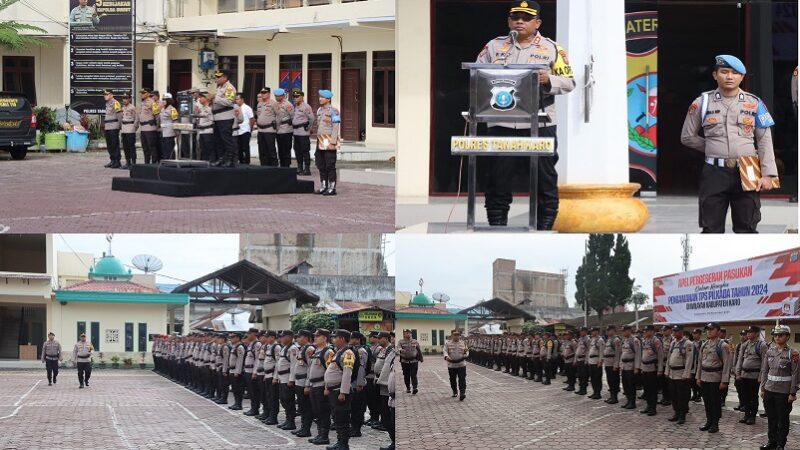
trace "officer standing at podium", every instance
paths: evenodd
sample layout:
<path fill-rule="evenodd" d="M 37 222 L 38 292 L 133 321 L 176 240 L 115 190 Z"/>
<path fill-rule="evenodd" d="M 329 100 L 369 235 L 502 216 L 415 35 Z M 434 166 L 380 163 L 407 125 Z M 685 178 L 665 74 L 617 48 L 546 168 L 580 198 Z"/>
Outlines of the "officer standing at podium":
<path fill-rule="evenodd" d="M 238 146 L 233 136 L 233 126 L 235 115 L 234 110 L 236 93 L 236 89 L 228 80 L 229 74 L 224 71 L 218 71 L 215 76 L 217 86 L 215 95 L 212 102 L 212 109 L 215 134 L 217 135 L 222 147 L 222 155 L 214 165 L 224 167 L 236 167 Z"/>
<path fill-rule="evenodd" d="M 549 70 L 541 70 L 539 75 L 540 87 L 540 110 L 546 113 L 547 118 L 540 117 L 539 137 L 556 137 L 556 116 L 554 96 L 571 92 L 576 86 L 565 50 L 554 41 L 541 35 L 538 30 L 542 23 L 539 4 L 534 1 L 514 0 L 508 18 L 509 29 L 517 33 L 516 40 L 509 36 L 501 36 L 490 41 L 477 58 L 477 63 L 498 64 L 541 64 L 549 66 Z M 512 185 L 515 159 L 507 157 L 491 157 L 487 162 L 486 208 L 489 224 L 493 226 L 507 226 L 508 214 L 512 200 Z M 551 157 L 539 157 L 537 230 L 551 230 L 558 211 L 558 192 L 557 183 L 558 175 L 555 168 L 558 158 L 557 154 Z M 488 136 L 530 136 L 530 123 L 503 123 L 489 122 L 488 127 Z"/>

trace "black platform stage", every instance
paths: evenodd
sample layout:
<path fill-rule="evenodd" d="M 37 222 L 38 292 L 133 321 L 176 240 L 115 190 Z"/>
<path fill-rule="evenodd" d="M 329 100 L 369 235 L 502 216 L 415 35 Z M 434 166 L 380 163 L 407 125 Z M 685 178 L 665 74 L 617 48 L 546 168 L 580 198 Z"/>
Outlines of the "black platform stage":
<path fill-rule="evenodd" d="M 117 177 L 113 179 L 111 190 L 154 194 L 177 197 L 228 195 L 306 193 L 314 193 L 314 182 L 310 180 L 298 180 L 296 168 L 269 167 L 242 165 L 235 168 L 197 167 L 184 167 L 180 168 L 161 165 L 134 165 L 131 170 L 129 178 Z"/>

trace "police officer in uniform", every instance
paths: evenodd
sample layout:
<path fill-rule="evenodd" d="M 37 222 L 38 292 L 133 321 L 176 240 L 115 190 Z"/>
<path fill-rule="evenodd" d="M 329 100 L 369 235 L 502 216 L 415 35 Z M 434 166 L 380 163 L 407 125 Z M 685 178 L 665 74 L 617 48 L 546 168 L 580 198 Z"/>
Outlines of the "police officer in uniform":
<path fill-rule="evenodd" d="M 451 334 L 451 339 L 447 340 L 443 348 L 443 355 L 447 364 L 450 384 L 452 392 L 452 397 L 459 396 L 459 400 L 463 401 L 465 397 L 466 383 L 466 365 L 465 358 L 469 355 L 469 350 L 465 343 L 461 340 L 461 334 L 459 330 L 453 330 Z"/>
<path fill-rule="evenodd" d="M 669 344 L 667 351 L 667 361 L 665 371 L 665 376 L 671 380 L 668 385 L 672 392 L 670 398 L 674 413 L 672 417 L 668 420 L 680 424 L 684 424 L 689 409 L 690 385 L 692 378 L 695 346 L 684 335 L 684 329 L 679 325 L 675 325 L 672 329 L 674 335 Z"/>
<path fill-rule="evenodd" d="M 773 148 L 770 128 L 774 122 L 762 100 L 754 95 L 739 89 L 746 71 L 744 64 L 736 57 L 728 55 L 718 55 L 716 61 L 713 76 L 719 86 L 716 90 L 703 93 L 690 105 L 681 134 L 681 142 L 686 146 L 704 153 L 706 158 L 701 177 L 699 197 L 699 225 L 705 233 L 724 233 L 727 212 L 730 205 L 734 233 L 755 233 L 761 218 L 759 192 L 772 190 L 773 181 L 778 175 Z M 739 166 L 739 157 L 757 156 L 760 164 L 761 175 L 755 191 L 743 191 L 739 172 L 747 170 Z"/>
<path fill-rule="evenodd" d="M 642 350 L 641 365 L 642 380 L 644 389 L 644 398 L 647 403 L 647 407 L 639 412 L 653 417 L 657 413 L 656 409 L 658 393 L 658 377 L 663 375 L 664 370 L 663 365 L 664 361 L 663 356 L 663 345 L 660 339 L 655 336 L 655 327 L 652 325 L 647 325 L 644 329 L 645 334 L 641 346 Z"/>
<path fill-rule="evenodd" d="M 295 110 L 292 121 L 293 135 L 293 145 L 297 161 L 298 170 L 298 174 L 307 176 L 311 175 L 310 168 L 310 131 L 316 117 L 311 107 L 304 99 L 304 92 L 300 91 L 294 91 Z"/>
<path fill-rule="evenodd" d="M 127 171 L 131 166 L 136 164 L 136 131 L 139 125 L 138 113 L 136 107 L 132 104 L 130 94 L 126 93 L 122 95 L 123 104 L 122 104 L 121 127 L 122 144 L 124 151 L 126 164 L 120 168 Z"/>
<path fill-rule="evenodd" d="M 374 371 L 374 366 L 367 373 L 367 384 L 366 388 L 367 392 L 367 406 L 369 410 L 369 419 L 364 425 L 372 426 L 381 423 L 380 419 L 379 398 L 378 389 L 375 383 L 376 375 Z M 372 330 L 369 335 L 370 343 L 370 349 L 372 353 L 373 362 L 377 357 L 377 355 L 383 348 L 380 343 L 377 330 Z"/>
<path fill-rule="evenodd" d="M 706 422 L 699 430 L 714 433 L 719 431 L 718 424 L 721 417 L 721 404 L 720 391 L 726 389 L 730 378 L 731 362 L 732 358 L 730 345 L 719 337 L 720 325 L 714 321 L 705 326 L 708 339 L 702 344 L 699 350 L 696 377 L 697 383 L 701 389 L 706 415 Z"/>
<path fill-rule="evenodd" d="M 91 362 L 92 353 L 94 349 L 91 343 L 87 342 L 85 333 L 81 333 L 79 336 L 79 340 L 75 345 L 73 351 L 73 360 L 76 364 L 79 383 L 79 388 L 89 387 L 89 381 L 92 369 Z"/>
<path fill-rule="evenodd" d="M 231 347 L 229 363 L 230 384 L 234 397 L 234 404 L 228 408 L 234 410 L 242 410 L 242 406 L 244 385 L 243 377 L 244 365 L 246 354 L 246 346 L 241 341 L 241 334 L 237 333 L 230 333 L 229 336 L 231 343 Z"/>
<path fill-rule="evenodd" d="M 365 341 L 364 335 L 358 331 L 353 331 L 351 334 L 350 345 L 358 360 L 358 369 L 354 389 L 351 389 L 352 398 L 351 409 L 351 430 L 350 437 L 361 437 L 361 429 L 364 423 L 364 416 L 366 409 L 366 372 L 369 367 L 371 358 L 370 353 L 370 349 L 364 345 Z"/>
<path fill-rule="evenodd" d="M 314 350 L 308 371 L 308 383 L 303 390 L 310 395 L 311 404 L 313 413 L 317 426 L 317 435 L 307 441 L 319 445 L 329 444 L 329 433 L 331 422 L 330 408 L 327 396 L 325 394 L 325 375 L 327 368 L 332 361 L 335 353 L 328 344 L 327 340 L 330 334 L 330 330 L 319 328 L 314 332 Z"/>
<path fill-rule="evenodd" d="M 315 163 L 320 173 L 321 187 L 318 193 L 325 196 L 336 195 L 336 183 L 337 179 L 336 164 L 338 149 L 340 145 L 340 131 L 341 117 L 338 109 L 330 105 L 333 94 L 330 90 L 319 90 L 319 102 L 320 106 L 317 111 L 317 144 L 315 154 Z"/>
<path fill-rule="evenodd" d="M 602 366 L 605 343 L 603 339 L 599 334 L 599 327 L 592 327 L 591 331 L 592 335 L 590 339 L 587 363 L 588 365 L 592 389 L 592 394 L 587 398 L 594 399 L 598 399 L 602 398 L 601 394 L 602 386 L 602 375 L 603 371 Z"/>
<path fill-rule="evenodd" d="M 800 353 L 786 345 L 791 333 L 790 327 L 783 325 L 778 325 L 771 331 L 775 342 L 765 353 L 762 363 L 760 374 L 760 395 L 763 400 L 768 419 L 768 442 L 760 447 L 761 450 L 785 450 L 790 424 L 789 417 L 793 404 L 797 397 L 797 391 L 800 384 Z"/>
<path fill-rule="evenodd" d="M 610 398 L 604 401 L 609 404 L 614 404 L 618 403 L 618 397 L 620 382 L 620 362 L 622 341 L 616 334 L 616 326 L 612 325 L 607 325 L 607 335 L 605 344 L 603 348 L 603 356 L 602 360 L 605 371 L 606 378 L 609 388 Z"/>
<path fill-rule="evenodd" d="M 144 163 L 149 164 L 156 161 L 158 157 L 159 146 L 158 142 L 157 123 L 153 110 L 155 104 L 148 89 L 142 89 L 140 92 L 140 102 L 138 108 L 138 117 L 140 129 L 140 137 L 144 158 Z"/>
<path fill-rule="evenodd" d="M 586 395 L 589 377 L 589 371 L 587 363 L 587 356 L 589 348 L 588 328 L 582 326 L 579 331 L 579 336 L 577 343 L 575 354 L 575 364 L 579 387 L 579 390 L 573 392 L 577 395 Z"/>
<path fill-rule="evenodd" d="M 277 118 L 276 111 L 277 103 L 271 97 L 271 87 L 264 87 L 260 92 L 261 98 L 257 106 L 256 116 L 258 129 L 258 134 L 257 136 L 260 166 L 278 166 L 278 160 L 276 148 Z"/>
<path fill-rule="evenodd" d="M 417 394 L 418 390 L 418 385 L 417 372 L 422 354 L 420 346 L 418 341 L 412 338 L 411 330 L 403 330 L 403 338 L 398 343 L 398 354 L 399 354 L 407 393 Z"/>
<path fill-rule="evenodd" d="M 308 376 L 309 364 L 311 363 L 314 351 L 314 346 L 310 342 L 313 337 L 312 333 L 307 330 L 299 330 L 297 334 L 297 342 L 298 350 L 296 356 L 295 370 L 291 377 L 294 382 L 296 400 L 297 412 L 301 419 L 301 425 L 299 429 L 291 432 L 298 437 L 311 437 L 310 429 L 313 421 L 313 414 L 310 399 L 310 390 L 307 394 L 304 389 L 308 385 Z"/>
<path fill-rule="evenodd" d="M 498 37 L 488 43 L 477 58 L 477 63 L 498 64 L 541 64 L 549 66 L 549 70 L 540 70 L 540 107 L 548 116 L 546 121 L 540 125 L 539 136 L 556 137 L 556 117 L 554 96 L 569 93 L 576 87 L 566 53 L 562 47 L 552 40 L 541 35 L 538 30 L 541 24 L 539 4 L 534 1 L 514 0 L 508 18 L 509 29 L 517 32 L 516 42 L 509 36 Z M 485 205 L 489 224 L 495 226 L 507 226 L 508 213 L 512 199 L 512 182 L 517 160 L 507 157 L 486 158 L 488 174 Z M 558 158 L 557 154 L 551 157 L 539 157 L 539 197 L 537 230 L 551 230 L 558 211 L 557 173 L 555 168 Z M 530 125 L 519 123 L 488 123 L 488 136 L 530 136 Z"/>
<path fill-rule="evenodd" d="M 735 364 L 735 377 L 739 384 L 737 390 L 741 391 L 742 405 L 741 410 L 745 413 L 745 417 L 739 422 L 749 425 L 753 425 L 758 411 L 758 398 L 759 376 L 761 370 L 763 357 L 766 353 L 768 346 L 760 337 L 760 328 L 752 325 L 746 329 L 747 340 L 743 342 L 737 347 L 738 353 L 738 358 Z"/>
<path fill-rule="evenodd" d="M 120 141 L 120 132 L 122 117 L 122 106 L 114 97 L 113 92 L 108 89 L 103 92 L 105 103 L 105 109 L 104 124 L 105 136 L 110 162 L 103 167 L 110 168 L 121 168 Z"/>
<path fill-rule="evenodd" d="M 261 343 L 258 339 L 259 330 L 255 328 L 249 328 L 246 345 L 247 349 L 244 374 L 245 381 L 250 402 L 250 409 L 243 414 L 250 416 L 257 416 L 260 412 L 261 386 L 257 382 L 257 370 L 258 354 L 260 350 Z"/>
<path fill-rule="evenodd" d="M 563 359 L 565 366 L 566 379 L 565 382 L 568 385 L 562 390 L 569 391 L 574 391 L 575 389 L 576 374 L 575 359 L 575 355 L 577 348 L 577 341 L 574 339 L 572 330 L 567 330 L 564 334 L 563 342 L 561 346 Z"/>
<path fill-rule="evenodd" d="M 636 409 L 636 377 L 641 370 L 641 342 L 633 333 L 633 327 L 626 324 L 623 328 L 623 337 L 620 349 L 620 364 L 623 392 L 627 400 L 625 405 L 621 407 L 625 409 Z"/>
<path fill-rule="evenodd" d="M 280 351 L 273 378 L 273 384 L 279 384 L 279 394 L 280 402 L 284 409 L 285 415 L 285 422 L 279 425 L 278 428 L 288 430 L 292 430 L 296 429 L 295 416 L 296 418 L 296 409 L 294 383 L 292 379 L 297 359 L 297 353 L 299 349 L 293 341 L 293 334 L 291 330 L 284 330 L 280 333 L 282 347 Z"/>
<path fill-rule="evenodd" d="M 294 130 L 292 124 L 294 109 L 290 101 L 286 100 L 286 91 L 281 88 L 275 88 L 274 93 L 277 102 L 275 106 L 277 125 L 277 136 L 278 158 L 280 167 L 291 167 L 291 162 L 292 138 Z"/>
<path fill-rule="evenodd" d="M 332 414 L 337 437 L 337 443 L 326 447 L 326 450 L 349 450 L 351 397 L 352 382 L 354 381 L 353 372 L 356 362 L 355 353 L 349 348 L 348 343 L 350 336 L 350 332 L 343 329 L 338 329 L 333 331 L 333 343 L 335 347 L 335 353 L 324 374 L 325 395 L 327 396 Z"/>
<path fill-rule="evenodd" d="M 280 407 L 280 402 L 279 385 L 273 382 L 276 367 L 281 351 L 281 346 L 277 341 L 277 332 L 269 329 L 266 333 L 266 343 L 264 363 L 264 389 L 266 401 L 263 415 L 267 417 L 262 420 L 266 425 L 276 425 L 279 423 L 277 419 Z"/>
<path fill-rule="evenodd" d="M 51 332 L 48 335 L 48 339 L 42 344 L 41 359 L 42 363 L 45 363 L 48 382 L 49 386 L 56 383 L 59 370 L 59 364 L 62 358 L 61 354 L 62 350 L 59 342 L 55 340 L 55 334 Z"/>
<path fill-rule="evenodd" d="M 236 88 L 232 85 L 228 79 L 228 73 L 219 70 L 215 75 L 217 87 L 215 95 L 212 103 L 212 110 L 214 122 L 214 129 L 218 139 L 221 143 L 223 153 L 219 160 L 215 165 L 222 167 L 235 167 L 238 159 L 237 154 L 238 147 L 233 135 L 233 125 L 235 116 L 234 109 L 236 93 Z"/>

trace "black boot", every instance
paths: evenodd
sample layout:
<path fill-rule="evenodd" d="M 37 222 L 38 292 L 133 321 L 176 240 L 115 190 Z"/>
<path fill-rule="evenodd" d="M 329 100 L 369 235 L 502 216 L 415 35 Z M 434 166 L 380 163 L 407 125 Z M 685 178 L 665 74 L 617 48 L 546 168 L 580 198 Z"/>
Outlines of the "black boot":
<path fill-rule="evenodd" d="M 496 209 L 487 209 L 487 219 L 490 226 L 507 226 L 508 218 L 508 210 Z"/>
<path fill-rule="evenodd" d="M 236 403 L 228 408 L 228 409 L 233 410 L 241 410 L 243 409 L 241 405 L 241 403 L 237 402 Z"/>
<path fill-rule="evenodd" d="M 277 416 L 271 415 L 263 422 L 267 425 L 274 425 L 278 424 Z"/>
<path fill-rule="evenodd" d="M 317 192 L 317 194 L 321 194 L 324 195 L 328 188 L 327 180 L 322 180 L 320 189 Z"/>
<path fill-rule="evenodd" d="M 616 404 L 619 402 L 618 399 L 618 394 L 616 393 L 612 393 L 610 398 L 608 399 L 607 403 L 610 404 Z"/>
<path fill-rule="evenodd" d="M 557 209 L 543 208 L 539 213 L 537 220 L 537 230 L 546 231 L 552 230 L 557 214 Z"/>
<path fill-rule="evenodd" d="M 685 423 L 686 419 L 686 415 L 685 413 L 681 413 L 677 422 L 675 422 L 679 425 L 681 425 Z"/>
<path fill-rule="evenodd" d="M 323 429 L 318 429 L 318 436 L 312 439 L 307 440 L 311 443 L 317 445 L 326 445 L 330 443 L 329 438 L 329 429 Z"/>
<path fill-rule="evenodd" d="M 673 422 L 675 422 L 679 420 L 680 416 L 680 414 L 676 413 L 673 416 L 668 419 L 668 421 Z"/>
<path fill-rule="evenodd" d="M 336 181 L 330 181 L 328 185 L 329 186 L 327 190 L 321 195 L 328 196 L 333 196 L 337 195 L 336 188 Z"/>
<path fill-rule="evenodd" d="M 120 168 L 123 170 L 129 170 L 131 165 L 131 161 L 128 159 L 126 159 L 126 163 Z"/>
<path fill-rule="evenodd" d="M 108 167 L 114 169 L 118 169 L 122 167 L 120 161 L 113 161 L 111 165 Z"/>

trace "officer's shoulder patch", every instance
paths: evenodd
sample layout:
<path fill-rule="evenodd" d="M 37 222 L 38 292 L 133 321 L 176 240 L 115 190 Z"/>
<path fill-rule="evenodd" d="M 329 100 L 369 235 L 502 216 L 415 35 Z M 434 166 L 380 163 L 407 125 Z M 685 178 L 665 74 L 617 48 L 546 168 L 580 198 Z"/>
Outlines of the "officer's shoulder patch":
<path fill-rule="evenodd" d="M 793 77 L 798 77 L 798 68 L 796 67 L 793 72 Z"/>
<path fill-rule="evenodd" d="M 354 366 L 355 361 L 355 357 L 354 353 L 350 350 L 348 349 L 343 353 L 342 360 L 342 367 L 352 369 Z"/>
<path fill-rule="evenodd" d="M 800 353 L 797 351 L 793 349 L 791 351 L 791 358 L 792 362 L 796 363 L 800 362 Z"/>
<path fill-rule="evenodd" d="M 117 112 L 121 111 L 121 106 L 119 102 L 115 100 L 113 106 L 115 111 Z"/>
<path fill-rule="evenodd" d="M 325 367 L 327 368 L 331 363 L 334 357 L 334 356 L 333 352 L 329 351 L 325 352 L 327 353 L 325 360 Z"/>

